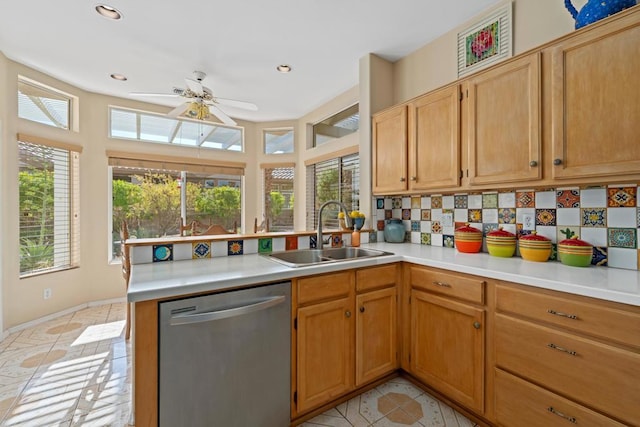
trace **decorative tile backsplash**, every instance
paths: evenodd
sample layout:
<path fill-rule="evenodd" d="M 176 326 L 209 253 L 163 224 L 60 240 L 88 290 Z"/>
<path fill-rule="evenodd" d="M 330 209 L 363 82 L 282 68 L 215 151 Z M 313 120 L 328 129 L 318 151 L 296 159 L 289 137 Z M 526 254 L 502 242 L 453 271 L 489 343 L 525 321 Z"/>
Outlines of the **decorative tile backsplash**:
<path fill-rule="evenodd" d="M 485 234 L 500 227 L 515 234 L 519 237 L 534 231 L 552 240 L 555 255 L 557 243 L 573 235 L 592 244 L 594 248 L 592 264 L 596 265 L 638 270 L 640 255 L 638 236 L 640 228 L 640 204 L 637 196 L 640 186 L 627 184 L 593 188 L 564 188 L 537 190 L 519 190 L 473 194 L 374 197 L 373 206 L 378 207 L 373 214 L 372 223 L 376 225 L 378 241 L 384 241 L 384 219 L 402 218 L 406 232 L 405 241 L 418 244 L 448 247 L 454 247 L 454 230 L 467 223 L 480 230 Z M 482 248 L 486 253 L 486 245 Z"/>

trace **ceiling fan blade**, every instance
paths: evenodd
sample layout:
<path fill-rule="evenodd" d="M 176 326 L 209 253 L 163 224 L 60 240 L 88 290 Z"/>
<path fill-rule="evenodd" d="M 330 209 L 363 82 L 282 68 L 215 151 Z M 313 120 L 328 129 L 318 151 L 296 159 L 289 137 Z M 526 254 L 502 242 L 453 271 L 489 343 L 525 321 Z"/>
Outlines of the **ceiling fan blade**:
<path fill-rule="evenodd" d="M 189 90 L 197 94 L 203 94 L 204 90 L 201 82 L 191 79 L 186 78 L 185 81 Z"/>
<path fill-rule="evenodd" d="M 134 96 L 145 96 L 166 97 L 176 97 L 180 95 L 176 93 L 156 93 L 136 92 L 130 92 L 129 95 Z"/>
<path fill-rule="evenodd" d="M 210 103 L 209 108 L 210 112 L 221 120 L 224 124 L 231 125 L 237 125 L 237 123 L 226 114 L 219 108 L 215 105 Z"/>
<path fill-rule="evenodd" d="M 248 110 L 253 111 L 257 111 L 258 107 L 254 104 L 249 102 L 229 99 L 221 98 L 215 98 L 215 101 L 221 104 L 229 106 Z"/>
<path fill-rule="evenodd" d="M 185 103 L 181 104 L 166 114 L 170 117 L 176 118 L 187 110 L 189 106 L 189 101 Z"/>

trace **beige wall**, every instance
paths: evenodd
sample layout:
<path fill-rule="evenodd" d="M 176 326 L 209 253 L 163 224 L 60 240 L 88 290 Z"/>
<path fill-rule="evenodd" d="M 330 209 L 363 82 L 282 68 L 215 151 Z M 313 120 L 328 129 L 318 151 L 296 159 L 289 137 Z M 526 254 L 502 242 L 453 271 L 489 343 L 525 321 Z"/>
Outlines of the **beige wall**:
<path fill-rule="evenodd" d="M 457 33 L 482 17 L 487 11 L 475 18 L 401 59 L 394 64 L 394 77 L 393 82 L 394 104 L 400 103 L 457 80 Z M 566 9 L 562 0 L 513 0 L 513 54 L 517 55 L 568 33 L 574 30 L 574 20 Z M 587 0 L 573 0 L 574 4 L 578 10 L 585 4 Z M 501 2 L 497 7 L 505 3 Z"/>

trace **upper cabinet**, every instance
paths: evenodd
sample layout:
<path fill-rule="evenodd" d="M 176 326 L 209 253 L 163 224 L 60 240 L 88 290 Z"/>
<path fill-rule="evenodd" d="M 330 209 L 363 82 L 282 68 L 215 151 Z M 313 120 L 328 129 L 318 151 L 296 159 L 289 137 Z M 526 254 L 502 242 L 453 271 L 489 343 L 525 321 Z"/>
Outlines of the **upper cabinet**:
<path fill-rule="evenodd" d="M 540 53 L 535 53 L 491 68 L 468 79 L 464 84 L 464 91 L 467 97 L 466 144 L 468 160 L 465 173 L 471 186 L 536 180 L 541 178 L 541 100 Z"/>
<path fill-rule="evenodd" d="M 409 104 L 409 190 L 426 190 L 459 186 L 460 180 L 460 92 L 459 85 L 455 85 L 428 94 L 418 98 Z"/>
<path fill-rule="evenodd" d="M 407 190 L 407 109 L 406 105 L 400 105 L 373 117 L 372 126 L 372 134 L 373 144 L 372 148 L 373 176 L 373 193 L 382 193 L 401 192 Z"/>
<path fill-rule="evenodd" d="M 638 174 L 640 170 L 640 82 L 637 75 L 640 68 L 640 23 L 636 15 L 635 19 L 630 15 L 576 37 L 567 39 L 552 48 L 551 104 L 552 114 L 552 177 L 556 179 Z"/>

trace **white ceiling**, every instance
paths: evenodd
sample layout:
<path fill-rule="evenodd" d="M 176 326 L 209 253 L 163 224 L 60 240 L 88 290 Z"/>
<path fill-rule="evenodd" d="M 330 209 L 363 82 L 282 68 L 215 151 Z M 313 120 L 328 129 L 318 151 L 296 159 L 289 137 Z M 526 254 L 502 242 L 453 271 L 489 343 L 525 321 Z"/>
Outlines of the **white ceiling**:
<path fill-rule="evenodd" d="M 118 9 L 125 17 L 119 21 L 109 20 L 97 14 L 94 8 L 100 1 L 50 0 L 14 1 L 0 13 L 0 50 L 9 58 L 88 91 L 129 98 L 129 92 L 170 92 L 174 86 L 184 87 L 184 77 L 192 78 L 194 69 L 208 73 L 204 83 L 218 97 L 249 101 L 258 105 L 259 111 L 253 112 L 227 107 L 223 109 L 232 117 L 259 122 L 299 118 L 358 83 L 358 59 L 371 52 L 394 62 L 496 3 L 496 0 L 211 0 L 178 1 L 174 0 L 105 0 L 104 4 Z M 175 106 L 182 101 L 178 98 L 142 98 L 135 99 Z M 275 66 L 285 63 L 294 67 L 290 74 L 277 73 Z M 129 80 L 121 83 L 110 78 L 110 73 L 123 73 Z"/>

